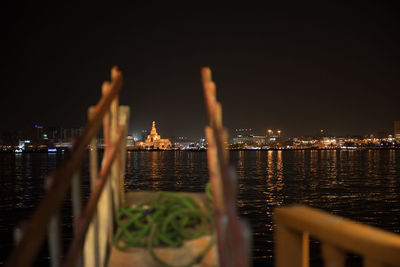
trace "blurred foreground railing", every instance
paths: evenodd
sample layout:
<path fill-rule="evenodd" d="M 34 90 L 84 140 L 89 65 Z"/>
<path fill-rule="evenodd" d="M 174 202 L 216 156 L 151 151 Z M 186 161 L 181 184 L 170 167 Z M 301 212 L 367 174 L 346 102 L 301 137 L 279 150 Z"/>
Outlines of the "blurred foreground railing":
<path fill-rule="evenodd" d="M 250 255 L 251 247 L 251 231 L 249 226 L 246 221 L 238 217 L 237 206 L 237 177 L 233 167 L 229 165 L 227 149 L 228 133 L 222 122 L 222 105 L 217 101 L 216 94 L 216 86 L 211 77 L 211 71 L 208 67 L 202 68 L 202 78 L 205 101 L 209 119 L 209 125 L 205 127 L 205 131 L 208 144 L 207 149 L 207 157 L 211 188 L 213 195 L 214 218 L 215 222 L 217 237 L 218 261 L 220 267 L 246 267 L 251 266 L 251 259 Z"/>
<path fill-rule="evenodd" d="M 105 266 L 109 241 L 113 233 L 113 215 L 124 201 L 123 181 L 125 165 L 125 146 L 129 117 L 129 107 L 123 106 L 119 107 L 118 93 L 122 85 L 122 74 L 115 66 L 111 72 L 111 82 L 104 82 L 102 86 L 102 97 L 96 106 L 89 108 L 89 119 L 83 133 L 74 144 L 69 158 L 48 177 L 46 187 L 48 192 L 37 208 L 28 224 L 22 231 L 21 237 L 17 240 L 15 248 L 7 259 L 6 266 L 30 266 L 34 261 L 42 245 L 47 232 L 52 266 L 71 266 L 80 265 L 84 262 L 85 266 Z M 71 192 L 74 222 L 74 234 L 66 255 L 62 260 L 62 255 L 59 210 L 70 188 Z M 91 186 L 91 191 L 86 207 L 81 207 L 81 189 L 80 175 L 81 167 L 89 147 L 89 155 Z M 96 142 L 96 137 L 103 124 L 105 147 L 100 171 L 98 169 Z"/>
<path fill-rule="evenodd" d="M 345 266 L 347 252 L 358 254 L 364 258 L 364 267 L 400 266 L 400 236 L 389 232 L 365 225 L 318 210 L 304 206 L 297 205 L 292 207 L 277 208 L 274 213 L 274 218 L 276 225 L 274 237 L 275 247 L 275 267 L 282 267 L 297 266 L 309 267 L 309 234 L 321 242 L 321 249 L 324 262 L 324 266 L 333 266 L 338 267 Z"/>

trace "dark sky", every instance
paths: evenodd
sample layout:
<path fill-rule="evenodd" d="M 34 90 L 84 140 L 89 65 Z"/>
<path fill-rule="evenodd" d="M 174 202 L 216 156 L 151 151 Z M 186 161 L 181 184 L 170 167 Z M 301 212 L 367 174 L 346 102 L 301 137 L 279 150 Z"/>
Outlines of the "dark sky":
<path fill-rule="evenodd" d="M 124 86 L 121 92 L 121 103 L 131 106 L 131 132 L 150 129 L 152 120 L 156 120 L 161 136 L 171 137 L 175 135 L 202 136 L 206 118 L 200 78 L 200 67 L 209 65 L 213 71 L 219 99 L 223 103 L 225 124 L 230 128 L 280 129 L 287 135 L 313 134 L 323 129 L 337 135 L 392 131 L 394 119 L 400 119 L 400 70 L 399 5 L 394 2 L 345 4 L 329 3 L 308 5 L 286 2 L 279 6 L 250 4 L 246 1 L 221 5 L 190 0 L 185 4 L 172 4 L 167 2 L 131 1 L 121 4 L 111 1 L 106 6 L 95 2 L 69 4 L 67 0 L 45 3 L 38 1 L 1 1 L 1 50 L 0 129 L 26 129 L 38 123 L 48 126 L 76 127 L 85 124 L 87 107 L 99 100 L 101 83 L 108 78 L 110 66 L 118 65 L 124 74 Z"/>

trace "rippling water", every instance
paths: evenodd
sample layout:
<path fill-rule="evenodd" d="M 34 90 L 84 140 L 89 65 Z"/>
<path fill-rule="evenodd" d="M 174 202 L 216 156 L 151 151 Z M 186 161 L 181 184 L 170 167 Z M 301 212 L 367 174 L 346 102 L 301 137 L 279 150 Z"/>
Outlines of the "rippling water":
<path fill-rule="evenodd" d="M 230 156 L 231 163 L 236 167 L 239 180 L 239 197 L 238 204 L 241 215 L 250 221 L 253 232 L 253 257 L 255 266 L 272 266 L 273 245 L 272 240 L 273 223 L 271 217 L 274 208 L 278 206 L 299 203 L 318 208 L 397 233 L 400 233 L 400 223 L 397 216 L 400 209 L 400 150 L 346 151 L 308 151 L 231 151 Z M 15 154 L 0 154 L 0 199 L 0 262 L 4 261 L 12 245 L 12 229 L 17 222 L 28 217 L 35 204 L 40 200 L 44 193 L 43 186 L 46 174 L 57 166 L 64 157 L 60 154 Z M 208 179 L 206 152 L 199 152 L 167 151 L 163 152 L 127 152 L 126 190 L 158 190 L 202 192 Z M 317 242 L 313 241 L 311 247 L 311 254 L 313 262 L 320 264 Z M 87 188 L 87 167 L 83 166 L 84 188 Z M 359 265 L 360 261 L 352 255 L 352 265 Z M 63 209 L 64 217 L 68 217 L 68 206 Z M 63 226 L 69 227 L 71 221 L 66 218 Z"/>

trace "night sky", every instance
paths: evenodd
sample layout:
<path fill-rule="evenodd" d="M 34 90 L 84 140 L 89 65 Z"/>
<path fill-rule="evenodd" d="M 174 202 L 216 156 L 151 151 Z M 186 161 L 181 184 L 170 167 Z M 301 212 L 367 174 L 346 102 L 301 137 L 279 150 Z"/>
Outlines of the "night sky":
<path fill-rule="evenodd" d="M 150 128 L 154 119 L 162 137 L 183 136 L 199 137 L 204 135 L 204 126 L 207 122 L 200 77 L 201 66 L 210 66 L 217 86 L 218 97 L 224 108 L 224 122 L 228 128 L 253 128 L 261 133 L 268 129 L 281 129 L 286 136 L 314 134 L 323 129 L 337 135 L 376 133 L 382 131 L 389 133 L 393 131 L 393 121 L 400 118 L 400 57 L 399 4 L 392 2 L 370 4 L 364 1 L 356 4 L 337 4 L 332 1 L 312 5 L 284 3 L 280 5 L 255 5 L 246 1 L 221 5 L 199 1 L 188 1 L 184 4 L 172 4 L 167 2 L 131 1 L 121 4 L 111 1 L 106 6 L 95 2 L 70 4 L 68 0 L 45 3 L 38 1 L 2 1 L 0 9 L 1 31 L 1 49 L 0 130 L 27 129 L 36 124 L 47 126 L 79 127 L 86 122 L 86 108 L 99 100 L 101 83 L 109 77 L 109 69 L 117 64 L 124 73 L 124 85 L 121 92 L 121 103 L 131 107 L 131 133 Z"/>

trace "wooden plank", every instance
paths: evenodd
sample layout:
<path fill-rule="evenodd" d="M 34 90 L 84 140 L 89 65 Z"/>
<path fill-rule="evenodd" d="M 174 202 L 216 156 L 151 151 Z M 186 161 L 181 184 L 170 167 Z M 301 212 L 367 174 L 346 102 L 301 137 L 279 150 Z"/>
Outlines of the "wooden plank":
<path fill-rule="evenodd" d="M 276 222 L 295 231 L 305 231 L 323 242 L 327 242 L 344 250 L 372 258 L 388 265 L 399 266 L 400 260 L 400 237 L 399 235 L 365 225 L 315 209 L 299 205 L 295 205 L 290 207 L 280 208 L 275 209 L 274 216 Z"/>
<path fill-rule="evenodd" d="M 322 242 L 322 256 L 324 260 L 324 266 L 327 267 L 345 267 L 346 259 L 346 253 L 345 251 L 330 244 L 326 242 Z"/>
<path fill-rule="evenodd" d="M 276 267 L 293 267 L 297 266 L 302 267 L 309 267 L 309 240 L 308 233 L 294 231 L 286 227 L 282 223 L 277 222 L 274 235 L 274 240 L 275 244 L 274 251 L 275 263 Z"/>

